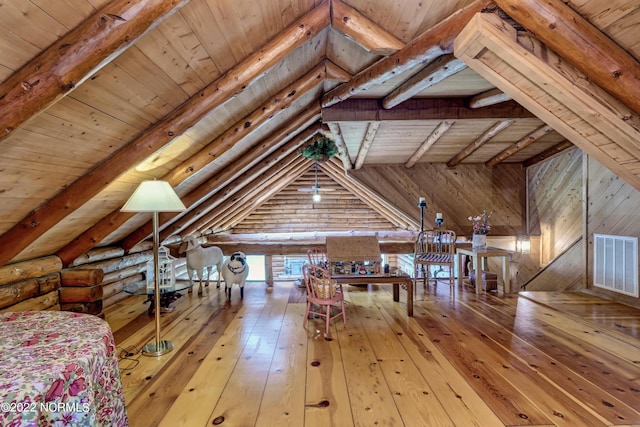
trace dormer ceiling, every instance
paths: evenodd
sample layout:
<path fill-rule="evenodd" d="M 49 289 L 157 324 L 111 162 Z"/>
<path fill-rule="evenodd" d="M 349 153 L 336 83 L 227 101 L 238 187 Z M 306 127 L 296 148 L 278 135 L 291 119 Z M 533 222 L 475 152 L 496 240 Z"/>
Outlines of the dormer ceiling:
<path fill-rule="evenodd" d="M 640 5 L 633 1 L 501 0 L 497 1 L 385 0 L 261 0 L 251 1 L 70 0 L 62 2 L 7 0 L 0 7 L 0 186 L 3 198 L 0 228 L 0 264 L 57 253 L 66 264 L 93 247 L 120 244 L 129 249 L 150 236 L 149 216 L 120 213 L 119 209 L 142 179 L 168 179 L 189 209 L 181 214 L 161 214 L 163 238 L 207 231 L 212 224 L 238 224 L 222 220 L 241 205 L 246 216 L 310 171 L 313 165 L 296 151 L 318 131 L 336 140 L 340 153 L 322 172 L 345 188 L 381 205 L 377 213 L 396 226 L 411 230 L 416 222 L 377 199 L 374 189 L 363 187 L 348 172 L 374 164 L 398 164 L 410 168 L 419 163 L 441 163 L 453 168 L 462 163 L 482 164 L 490 168 L 505 163 L 529 165 L 575 144 L 640 190 L 638 115 L 640 111 L 639 26 Z"/>

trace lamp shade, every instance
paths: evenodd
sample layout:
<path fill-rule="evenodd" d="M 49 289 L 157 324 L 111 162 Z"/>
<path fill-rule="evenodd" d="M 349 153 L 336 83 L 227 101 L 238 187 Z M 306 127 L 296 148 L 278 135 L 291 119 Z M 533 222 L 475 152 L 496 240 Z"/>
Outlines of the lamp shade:
<path fill-rule="evenodd" d="M 171 186 L 167 181 L 153 180 L 148 180 L 140 183 L 134 192 L 121 209 L 122 212 L 177 212 L 187 209 Z"/>

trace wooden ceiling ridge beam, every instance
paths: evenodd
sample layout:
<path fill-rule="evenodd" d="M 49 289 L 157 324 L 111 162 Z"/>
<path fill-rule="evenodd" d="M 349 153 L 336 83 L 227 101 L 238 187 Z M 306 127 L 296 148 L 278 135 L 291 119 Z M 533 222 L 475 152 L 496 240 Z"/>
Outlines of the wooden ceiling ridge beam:
<path fill-rule="evenodd" d="M 454 125 L 455 121 L 441 121 L 434 129 L 416 151 L 412 155 L 405 164 L 405 168 L 409 168 L 413 167 L 436 142 Z"/>
<path fill-rule="evenodd" d="M 467 65 L 452 54 L 446 54 L 437 58 L 397 87 L 382 99 L 382 107 L 386 109 L 392 108 L 411 98 L 420 92 L 441 82 L 467 68 Z"/>
<path fill-rule="evenodd" d="M 609 37 L 576 12 L 562 0 L 549 0 L 542 2 L 538 0 L 498 0 L 494 2 L 512 18 L 535 35 L 545 45 L 556 52 L 594 83 L 602 88 L 640 115 L 640 67 L 637 60 Z M 594 66 L 594 58 L 597 58 L 597 66 Z"/>
<path fill-rule="evenodd" d="M 328 107 L 345 100 L 374 86 L 382 83 L 397 75 L 409 70 L 421 64 L 425 64 L 444 54 L 453 53 L 453 46 L 455 38 L 474 15 L 482 10 L 492 2 L 489 0 L 478 0 L 458 11 L 417 37 L 400 50 L 393 54 L 382 59 L 354 76 L 350 82 L 340 85 L 323 96 L 322 101 L 323 107 Z"/>
<path fill-rule="evenodd" d="M 361 168 L 369 151 L 372 146 L 377 132 L 382 122 L 375 121 L 368 124 L 366 133 L 362 142 L 359 148 L 354 167 L 356 170 Z"/>
<path fill-rule="evenodd" d="M 509 126 L 514 123 L 514 120 L 503 120 L 495 123 L 481 135 L 447 162 L 447 167 L 454 167 L 463 161 L 467 157 L 471 155 L 475 151 Z"/>
<path fill-rule="evenodd" d="M 316 35 L 319 31 L 327 26 L 329 21 L 328 3 L 325 1 L 215 81 L 200 91 L 160 121 L 156 123 L 122 148 L 97 165 L 89 172 L 72 183 L 51 199 L 30 213 L 23 219 L 0 236 L 0 265 L 4 264 L 64 218 L 76 210 L 101 191 L 119 176 L 169 143 L 175 138 L 187 130 L 210 111 L 226 102 L 229 96 L 234 96 L 243 91 L 294 50 Z"/>
<path fill-rule="evenodd" d="M 176 1 L 154 0 L 145 1 L 135 0 L 116 0 L 107 3 L 101 8 L 20 68 L 0 85 L 0 141 L 4 140 L 18 129 L 27 121 L 43 111 L 71 92 L 92 75 L 123 52 L 151 29 L 189 2 L 189 0 Z"/>
<path fill-rule="evenodd" d="M 281 160 L 297 150 L 303 143 L 317 132 L 320 126 L 318 122 L 309 124 L 303 131 L 291 137 L 285 137 L 287 132 L 295 131 L 297 126 L 303 128 L 305 120 L 296 119 L 285 127 L 257 145 L 258 149 L 250 149 L 242 155 L 229 167 L 225 168 L 181 198 L 189 210 L 182 215 L 174 213 L 161 213 L 160 218 L 162 226 L 160 233 L 161 242 L 173 235 L 179 233 L 185 228 L 212 210 L 226 199 L 233 196 L 240 188 Z M 153 222 L 149 221 L 123 240 L 122 245 L 128 251 L 139 242 L 149 237 L 152 231 Z M 307 109 L 309 117 L 317 118 L 312 113 L 318 109 L 319 105 L 315 109 Z"/>
<path fill-rule="evenodd" d="M 409 230 L 419 230 L 418 222 L 398 208 L 376 192 L 351 175 L 347 175 L 339 169 L 335 162 L 331 161 L 321 165 L 322 170 L 336 182 L 348 190 L 366 204 L 399 228 L 403 228 Z"/>
<path fill-rule="evenodd" d="M 632 111 L 628 106 L 593 82 L 561 57 L 530 34 L 517 31 L 496 15 L 484 14 L 474 18 L 456 40 L 456 55 L 463 60 L 480 75 L 512 97 L 560 134 L 615 173 L 635 188 L 640 189 L 640 116 Z"/>
<path fill-rule="evenodd" d="M 319 64 L 301 78 L 277 94 L 253 112 L 237 122 L 221 135 L 197 153 L 161 178 L 169 182 L 180 195 L 180 185 L 191 178 L 229 149 L 236 143 L 258 129 L 276 116 L 285 112 L 292 103 L 321 83 L 324 75 L 324 64 Z M 136 214 L 135 213 L 121 212 L 118 208 L 106 216 L 62 248 L 57 254 L 64 262 L 71 261 L 91 248 Z M 185 213 L 175 213 L 171 216 L 172 220 Z M 307 112 L 301 116 L 295 116 L 304 118 L 310 113 Z M 253 160 L 256 156 L 249 156 L 246 160 Z M 169 219 L 163 217 L 165 226 Z M 127 246 L 132 240 L 126 240 Z M 128 249 L 139 242 L 134 242 Z M 149 236 L 143 236 L 140 241 L 144 239 Z M 319 105 L 315 110 L 319 110 Z"/>
<path fill-rule="evenodd" d="M 167 174 L 163 179 L 167 180 L 173 186 L 177 186 L 196 176 L 198 172 L 204 168 L 234 146 L 238 142 L 285 112 L 289 112 L 289 108 L 293 103 L 324 82 L 325 74 L 325 64 L 321 62 L 308 72 L 290 85 L 283 89 L 265 103 L 246 116 L 239 120 L 231 126 L 218 137 L 197 153 Z"/>
<path fill-rule="evenodd" d="M 296 179 L 307 170 L 309 161 L 296 153 L 291 153 L 275 164 L 274 164 L 267 170 L 248 181 L 234 192 L 232 197 L 227 197 L 213 209 L 197 221 L 185 229 L 180 231 L 182 236 L 198 232 L 205 234 L 210 230 L 217 230 L 221 229 L 223 223 L 230 215 L 234 215 L 234 210 L 238 210 L 243 211 L 249 203 L 251 211 L 255 207 L 250 199 L 257 197 L 276 181 L 283 179 L 292 181 Z"/>
<path fill-rule="evenodd" d="M 543 125 L 538 128 L 505 149 L 493 157 L 484 164 L 488 167 L 492 167 L 496 165 L 520 151 L 527 147 L 536 141 L 549 133 L 553 129 L 547 125 Z"/>
<path fill-rule="evenodd" d="M 363 121 L 444 120 L 483 119 L 487 118 L 502 119 L 536 118 L 535 115 L 514 101 L 504 102 L 498 105 L 472 109 L 468 107 L 466 98 L 412 98 L 391 109 L 383 109 L 378 99 L 364 98 L 352 98 L 333 106 L 322 108 L 322 118 L 324 123 L 330 124 L 334 122 Z"/>
<path fill-rule="evenodd" d="M 332 18 L 331 22 L 334 29 L 350 39 L 367 51 L 375 55 L 386 56 L 396 52 L 404 47 L 404 43 L 393 35 L 369 19 L 357 10 L 341 1 L 342 0 L 332 0 Z"/>

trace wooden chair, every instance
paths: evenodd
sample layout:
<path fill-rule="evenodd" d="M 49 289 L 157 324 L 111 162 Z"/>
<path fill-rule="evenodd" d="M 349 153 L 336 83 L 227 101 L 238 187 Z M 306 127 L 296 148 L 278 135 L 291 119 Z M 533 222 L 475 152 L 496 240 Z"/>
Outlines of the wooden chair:
<path fill-rule="evenodd" d="M 306 326 L 310 313 L 325 318 L 325 336 L 329 336 L 330 321 L 335 318 L 342 316 L 344 325 L 346 325 L 346 314 L 344 306 L 344 297 L 341 285 L 332 280 L 328 270 L 319 266 L 314 265 L 304 264 L 302 270 L 307 292 L 307 307 L 303 325 Z M 339 310 L 336 314 L 332 315 L 331 310 L 332 306 Z"/>
<path fill-rule="evenodd" d="M 328 268 L 328 262 L 327 255 L 324 249 L 319 247 L 316 247 L 308 249 L 307 254 L 310 265 L 320 266 L 324 268 Z"/>
<path fill-rule="evenodd" d="M 414 256 L 414 278 L 418 279 L 418 269 L 423 265 L 425 269 L 425 273 L 423 279 L 425 287 L 431 273 L 431 265 L 447 266 L 449 269 L 449 280 L 451 285 L 453 285 L 455 252 L 456 233 L 450 230 L 425 230 L 420 233 L 415 243 Z"/>

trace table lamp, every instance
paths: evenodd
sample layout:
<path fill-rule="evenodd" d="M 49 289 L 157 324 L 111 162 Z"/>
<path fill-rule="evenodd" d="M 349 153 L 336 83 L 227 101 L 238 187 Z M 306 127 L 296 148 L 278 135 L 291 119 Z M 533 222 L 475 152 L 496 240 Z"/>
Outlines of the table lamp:
<path fill-rule="evenodd" d="M 185 210 L 186 208 L 173 189 L 167 181 L 153 180 L 148 180 L 140 183 L 135 191 L 121 209 L 122 212 L 151 212 L 153 215 L 153 250 L 154 272 L 154 294 L 155 316 L 156 329 L 155 340 L 146 344 L 142 350 L 143 355 L 152 356 L 160 356 L 173 350 L 173 343 L 165 340 L 160 340 L 160 297 L 159 274 L 159 245 L 158 212 L 176 212 Z"/>

